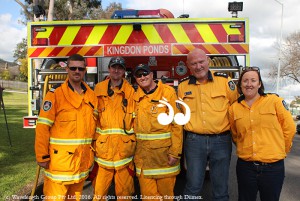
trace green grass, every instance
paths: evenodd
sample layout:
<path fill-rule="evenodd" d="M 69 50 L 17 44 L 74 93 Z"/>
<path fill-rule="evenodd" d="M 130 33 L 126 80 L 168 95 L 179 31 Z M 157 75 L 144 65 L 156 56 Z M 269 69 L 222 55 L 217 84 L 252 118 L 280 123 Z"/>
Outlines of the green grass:
<path fill-rule="evenodd" d="M 0 182 L 0 201 L 7 196 L 15 195 L 20 192 L 22 188 L 28 184 L 33 182 L 35 177 L 36 164 L 35 160 L 34 151 L 34 129 L 23 129 L 23 116 L 27 116 L 27 94 L 23 93 L 10 93 L 3 91 L 3 99 L 7 118 L 10 137 L 11 139 L 12 147 L 10 146 L 9 141 L 8 134 L 6 126 L 4 112 L 1 107 L 0 114 Z"/>

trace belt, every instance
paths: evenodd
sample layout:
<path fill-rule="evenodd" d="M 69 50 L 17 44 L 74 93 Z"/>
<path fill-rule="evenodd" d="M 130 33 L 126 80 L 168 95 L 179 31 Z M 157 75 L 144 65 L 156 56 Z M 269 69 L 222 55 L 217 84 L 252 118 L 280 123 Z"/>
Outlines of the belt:
<path fill-rule="evenodd" d="M 190 131 L 186 131 L 193 134 L 201 135 L 200 136 L 210 137 L 225 136 L 230 134 L 230 131 L 228 130 L 221 133 L 217 134 L 207 134 L 195 133 Z"/>
<path fill-rule="evenodd" d="M 246 163 L 250 163 L 256 166 L 265 166 L 275 164 L 280 162 L 284 160 L 282 159 L 280 160 L 275 162 L 269 163 L 257 161 L 246 161 L 242 159 L 238 158 L 238 160 L 240 160 Z"/>

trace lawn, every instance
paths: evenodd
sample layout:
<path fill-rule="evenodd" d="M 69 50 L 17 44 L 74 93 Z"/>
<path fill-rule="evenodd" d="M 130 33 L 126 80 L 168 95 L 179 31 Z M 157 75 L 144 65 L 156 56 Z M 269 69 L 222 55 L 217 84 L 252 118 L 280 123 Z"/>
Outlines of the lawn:
<path fill-rule="evenodd" d="M 12 147 L 10 146 L 7 129 L 6 128 L 5 117 L 3 109 L 0 110 L 0 182 L 0 200 L 4 200 L 8 196 L 17 195 L 24 187 L 33 182 L 35 178 L 36 164 L 34 154 L 34 129 L 23 129 L 23 116 L 27 116 L 27 94 L 23 93 L 12 93 L 3 91 L 3 99 L 7 118 L 10 137 L 11 139 Z"/>

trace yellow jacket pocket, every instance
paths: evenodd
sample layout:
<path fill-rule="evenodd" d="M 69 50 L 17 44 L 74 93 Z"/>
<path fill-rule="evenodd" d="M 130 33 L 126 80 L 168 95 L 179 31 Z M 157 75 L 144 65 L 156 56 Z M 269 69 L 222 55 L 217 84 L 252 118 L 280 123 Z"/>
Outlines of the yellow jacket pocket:
<path fill-rule="evenodd" d="M 107 135 L 101 135 L 97 138 L 96 145 L 96 156 L 99 158 L 107 159 L 108 155 L 109 142 L 108 139 L 109 136 Z"/>
<path fill-rule="evenodd" d="M 68 172 L 74 172 L 76 168 L 79 164 L 79 161 L 78 152 L 76 148 L 64 147 L 62 146 L 58 148 L 51 148 L 50 153 L 50 160 L 49 169 L 53 171 Z"/>
<path fill-rule="evenodd" d="M 129 135 L 127 136 L 121 136 L 119 143 L 119 153 L 121 158 L 127 158 L 133 156 L 135 151 L 136 146 L 136 142 L 135 135 Z"/>

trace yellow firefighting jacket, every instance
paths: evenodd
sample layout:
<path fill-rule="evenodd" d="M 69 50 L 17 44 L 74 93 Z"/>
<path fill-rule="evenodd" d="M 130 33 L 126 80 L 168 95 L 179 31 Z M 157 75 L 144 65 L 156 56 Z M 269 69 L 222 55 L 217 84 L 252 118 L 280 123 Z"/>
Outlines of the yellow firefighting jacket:
<path fill-rule="evenodd" d="M 56 88 L 52 88 L 46 95 L 44 99 L 42 108 L 41 108 L 36 127 L 35 147 L 36 159 L 39 162 L 45 162 L 50 160 L 49 169 L 45 169 L 45 176 L 56 182 L 80 182 L 88 176 L 89 170 L 93 162 L 94 154 L 91 148 L 92 139 L 94 138 L 96 127 L 96 120 L 98 115 L 97 108 L 97 100 L 95 94 L 86 84 L 82 82 L 82 87 L 84 90 L 84 94 L 80 95 L 74 91 L 67 79 L 64 83 Z"/>
<path fill-rule="evenodd" d="M 184 129 L 195 133 L 204 134 L 218 134 L 230 130 L 230 126 L 228 118 L 228 111 L 229 107 L 238 97 L 238 93 L 235 85 L 233 81 L 226 74 L 219 72 L 208 71 L 208 81 L 205 83 L 199 83 L 194 76 L 191 76 L 186 80 L 180 83 L 178 87 L 178 97 L 182 99 L 189 107 L 191 111 L 191 117 L 189 122 L 184 125 Z"/>
<path fill-rule="evenodd" d="M 176 115 L 179 111 L 175 102 L 178 99 L 174 88 L 160 82 L 159 82 L 154 92 L 150 94 L 145 94 L 143 90 L 139 87 L 134 97 L 136 109 L 136 115 L 134 127 L 137 139 L 137 147 L 134 158 L 136 169 L 138 177 L 142 172 L 145 177 L 152 178 L 161 178 L 176 175 L 180 172 L 180 168 L 179 161 L 173 166 L 168 165 L 168 155 L 178 158 L 181 158 L 182 148 L 182 142 L 183 138 L 182 127 L 181 125 L 177 125 L 174 121 L 168 125 L 162 125 L 158 122 L 157 118 L 159 114 L 164 113 L 170 114 L 168 108 L 160 103 L 157 101 L 166 99 L 173 108 Z"/>
<path fill-rule="evenodd" d="M 258 161 L 267 163 L 271 163 L 285 158 L 287 153 L 290 151 L 293 137 L 294 137 L 296 130 L 295 124 L 291 115 L 287 108 L 283 99 L 274 94 L 266 94 L 255 101 L 250 108 L 244 100 L 242 95 L 229 109 L 229 114 L 233 140 L 237 147 L 237 155 L 242 159 L 248 161 Z"/>
<path fill-rule="evenodd" d="M 136 145 L 136 141 L 133 129 L 133 120 L 134 116 L 133 99 L 134 89 L 124 78 L 121 85 L 112 89 L 110 87 L 110 80 L 108 79 L 97 84 L 94 90 L 98 99 L 99 120 L 97 124 L 96 145 L 95 144 L 96 154 L 95 161 L 102 167 L 110 169 L 119 169 L 125 167 L 132 161 Z"/>

